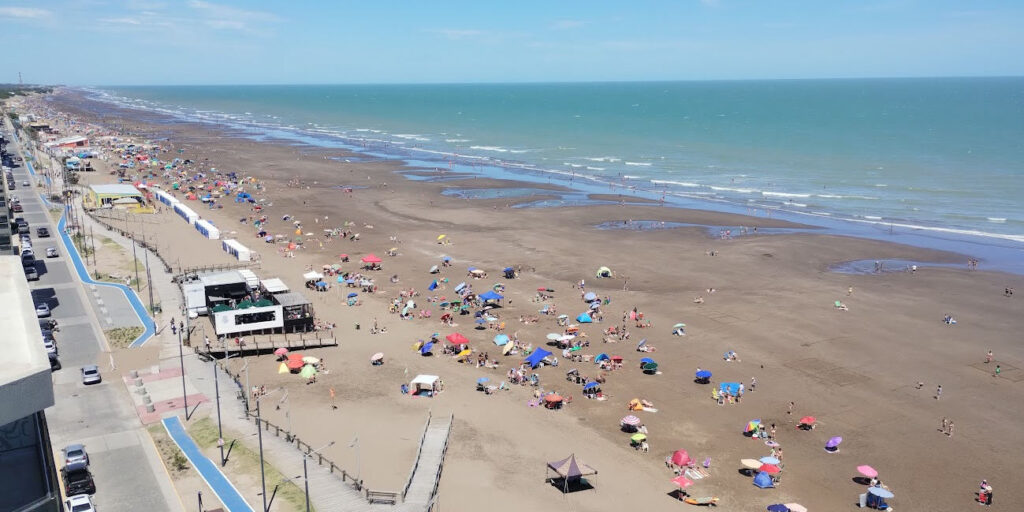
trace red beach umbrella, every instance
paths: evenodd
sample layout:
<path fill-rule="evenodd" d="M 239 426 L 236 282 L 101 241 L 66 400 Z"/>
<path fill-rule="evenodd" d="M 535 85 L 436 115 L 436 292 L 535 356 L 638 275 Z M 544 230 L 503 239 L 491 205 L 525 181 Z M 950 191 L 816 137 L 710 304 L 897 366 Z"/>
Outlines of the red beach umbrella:
<path fill-rule="evenodd" d="M 763 464 L 759 469 L 759 471 L 768 473 L 769 474 L 778 474 L 781 470 L 777 465 L 771 464 Z"/>
<path fill-rule="evenodd" d="M 816 422 L 816 418 L 812 416 L 806 416 L 800 419 L 800 424 L 812 425 Z"/>
<path fill-rule="evenodd" d="M 456 345 L 468 344 L 469 340 L 465 336 L 461 334 L 456 332 L 446 336 L 446 339 L 453 344 Z"/>
<path fill-rule="evenodd" d="M 558 403 L 563 401 L 563 397 L 557 394 L 550 394 L 545 397 L 544 400 L 549 403 Z"/>
<path fill-rule="evenodd" d="M 301 359 L 290 358 L 285 364 L 289 370 L 298 370 L 300 369 L 305 365 Z"/>
<path fill-rule="evenodd" d="M 682 475 L 681 475 L 673 479 L 672 478 L 672 482 L 682 489 L 686 488 L 693 485 L 694 483 L 693 481 Z"/>

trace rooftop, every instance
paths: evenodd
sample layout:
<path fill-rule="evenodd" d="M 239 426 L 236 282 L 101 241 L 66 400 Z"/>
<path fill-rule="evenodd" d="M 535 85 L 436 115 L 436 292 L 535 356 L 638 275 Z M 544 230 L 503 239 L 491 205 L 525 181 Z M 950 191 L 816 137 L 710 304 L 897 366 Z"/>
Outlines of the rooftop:
<path fill-rule="evenodd" d="M 134 196 L 142 196 L 141 192 L 134 186 L 127 184 L 99 184 L 89 186 L 93 192 L 97 194 Z"/>
<path fill-rule="evenodd" d="M 279 304 L 284 307 L 297 306 L 311 303 L 307 298 L 300 293 L 294 292 L 290 292 L 288 293 L 281 293 L 273 296 L 274 300 Z"/>
<path fill-rule="evenodd" d="M 43 345 L 42 334 L 35 314 L 33 301 L 19 256 L 0 256 L 0 301 L 7 305 L 5 315 L 0 316 L 0 332 L 5 333 L 0 338 L 0 351 L 4 356 L 0 371 L 0 408 L 0 425 L 4 425 L 54 405 L 54 399 L 51 373 L 48 356 Z"/>
<path fill-rule="evenodd" d="M 225 271 L 212 273 L 202 274 L 198 276 L 199 281 L 205 286 L 219 286 L 231 284 L 244 284 L 246 281 L 242 275 L 236 270 L 231 270 L 229 271 Z"/>

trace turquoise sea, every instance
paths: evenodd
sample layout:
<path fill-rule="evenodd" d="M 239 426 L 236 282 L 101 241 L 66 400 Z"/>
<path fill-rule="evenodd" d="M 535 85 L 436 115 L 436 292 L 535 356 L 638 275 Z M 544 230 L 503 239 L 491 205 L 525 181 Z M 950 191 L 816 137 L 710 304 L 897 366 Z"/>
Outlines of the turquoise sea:
<path fill-rule="evenodd" d="M 929 236 L 972 239 L 1020 251 L 1024 242 L 1024 78 L 946 78 L 535 84 L 102 87 L 88 91 L 100 99 L 195 121 L 228 124 L 257 133 L 294 136 L 296 140 L 360 150 L 377 157 L 392 156 L 431 167 L 475 166 L 618 191 L 626 187 L 641 195 L 728 211 L 763 212 L 813 224 L 848 225 L 853 230 L 902 230 Z"/>

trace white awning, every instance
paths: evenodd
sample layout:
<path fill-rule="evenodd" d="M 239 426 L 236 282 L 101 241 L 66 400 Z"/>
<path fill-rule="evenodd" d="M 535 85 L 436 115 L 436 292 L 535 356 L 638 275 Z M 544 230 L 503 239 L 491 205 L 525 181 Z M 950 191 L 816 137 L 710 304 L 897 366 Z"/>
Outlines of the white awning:
<path fill-rule="evenodd" d="M 273 278 L 267 279 L 261 281 L 262 284 L 267 293 L 272 293 L 270 294 L 288 292 L 289 288 L 281 279 L 277 278 Z"/>
<path fill-rule="evenodd" d="M 425 375 L 421 374 L 416 376 L 411 383 L 414 386 L 424 386 L 432 388 L 439 379 L 439 376 L 429 375 Z"/>
<path fill-rule="evenodd" d="M 313 271 L 304 274 L 303 275 L 304 280 L 308 281 L 317 280 L 323 280 L 323 274 Z"/>

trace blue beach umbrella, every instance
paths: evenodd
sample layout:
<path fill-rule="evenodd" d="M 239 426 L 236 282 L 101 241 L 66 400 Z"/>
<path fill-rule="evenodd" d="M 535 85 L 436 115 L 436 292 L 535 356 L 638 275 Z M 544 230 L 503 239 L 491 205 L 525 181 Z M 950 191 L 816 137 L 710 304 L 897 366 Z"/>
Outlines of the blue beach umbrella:
<path fill-rule="evenodd" d="M 510 342 L 510 338 L 505 334 L 499 334 L 494 337 L 494 343 L 499 346 L 502 346 Z"/>
<path fill-rule="evenodd" d="M 767 512 L 790 512 L 790 509 L 786 505 L 782 504 L 772 504 L 767 507 Z"/>
<path fill-rule="evenodd" d="M 482 317 L 480 317 L 476 319 L 475 323 L 478 324 L 485 324 L 486 322 L 486 320 Z"/>
<path fill-rule="evenodd" d="M 347 295 L 347 298 L 353 298 L 358 296 L 359 295 L 355 292 L 352 292 Z"/>
<path fill-rule="evenodd" d="M 597 382 L 589 382 L 583 386 L 583 390 L 587 390 L 599 387 L 599 383 Z"/>
<path fill-rule="evenodd" d="M 584 296 L 584 300 L 587 302 L 591 302 L 597 299 L 597 295 L 593 292 L 587 292 Z"/>
<path fill-rule="evenodd" d="M 590 315 L 587 313 L 582 313 L 576 317 L 576 321 L 580 323 L 592 323 L 592 319 Z"/>
<path fill-rule="evenodd" d="M 771 464 L 776 465 L 780 463 L 780 460 L 775 457 L 767 456 L 763 457 L 758 460 L 763 464 Z"/>
<path fill-rule="evenodd" d="M 421 354 L 425 355 L 431 352 L 434 345 L 434 343 L 432 342 L 426 342 L 420 350 Z"/>
<path fill-rule="evenodd" d="M 707 370 L 703 370 L 696 372 L 696 377 L 702 379 L 706 378 L 710 378 L 712 376 L 712 372 L 711 372 Z"/>
<path fill-rule="evenodd" d="M 489 378 L 487 377 L 482 377 L 477 380 L 478 385 L 479 384 L 483 384 L 489 382 Z"/>
<path fill-rule="evenodd" d="M 646 358 L 642 358 L 640 361 L 641 364 L 647 364 L 656 362 L 653 359 L 644 357 Z"/>

